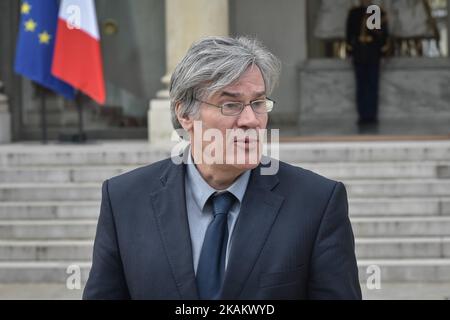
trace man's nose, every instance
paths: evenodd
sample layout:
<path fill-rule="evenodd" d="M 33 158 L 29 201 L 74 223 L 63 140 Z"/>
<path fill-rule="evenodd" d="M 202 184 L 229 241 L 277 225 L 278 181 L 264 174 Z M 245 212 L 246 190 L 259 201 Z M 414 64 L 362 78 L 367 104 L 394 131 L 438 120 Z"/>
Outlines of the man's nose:
<path fill-rule="evenodd" d="M 242 111 L 238 118 L 237 123 L 239 127 L 257 127 L 259 123 L 259 121 L 255 113 L 251 107 L 250 105 L 246 105 Z"/>

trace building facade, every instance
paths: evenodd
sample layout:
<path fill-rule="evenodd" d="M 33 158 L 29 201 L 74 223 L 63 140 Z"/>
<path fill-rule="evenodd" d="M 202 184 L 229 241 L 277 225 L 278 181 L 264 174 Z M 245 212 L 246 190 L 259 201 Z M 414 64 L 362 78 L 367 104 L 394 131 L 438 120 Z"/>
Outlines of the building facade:
<path fill-rule="evenodd" d="M 101 34 L 105 76 L 107 83 L 107 104 L 100 107 L 88 99 L 83 99 L 85 129 L 90 137 L 96 139 L 147 138 L 149 126 L 158 132 L 159 128 L 148 120 L 148 110 L 154 100 L 154 111 L 167 105 L 167 84 L 171 71 L 193 41 L 204 35 L 222 34 L 255 36 L 281 59 L 283 67 L 280 83 L 272 97 L 277 102 L 276 109 L 271 115 L 271 126 L 281 128 L 281 135 L 335 135 L 355 133 L 354 79 L 350 62 L 339 53 L 339 39 L 321 39 L 317 32 L 317 21 L 343 26 L 342 14 L 324 16 L 321 7 L 325 2 L 309 0 L 214 0 L 135 0 L 131 1 L 97 0 L 96 5 Z M 406 55 L 402 50 L 398 52 L 384 64 L 381 89 L 380 120 L 383 134 L 449 134 L 450 128 L 450 65 L 448 35 L 450 23 L 450 0 L 429 0 L 428 4 L 435 9 L 433 13 L 440 26 L 439 52 Z M 14 73 L 13 68 L 16 40 L 20 16 L 20 0 L 6 0 L 0 2 L 0 80 L 4 85 L 4 94 L 8 98 L 11 139 L 15 141 L 40 140 L 40 112 L 41 102 L 32 83 Z M 57 139 L 61 133 L 77 130 L 78 117 L 74 103 L 50 94 L 46 100 L 49 139 Z M 167 116 L 162 108 L 162 117 Z"/>

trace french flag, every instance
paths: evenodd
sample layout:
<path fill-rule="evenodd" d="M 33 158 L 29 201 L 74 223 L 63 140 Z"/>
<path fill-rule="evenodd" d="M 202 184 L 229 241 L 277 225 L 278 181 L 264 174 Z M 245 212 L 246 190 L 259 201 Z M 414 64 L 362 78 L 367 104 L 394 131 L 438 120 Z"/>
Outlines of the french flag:
<path fill-rule="evenodd" d="M 84 93 L 100 104 L 105 104 L 105 90 L 99 32 L 98 27 L 94 0 L 62 0 L 59 9 L 57 29 L 52 67 L 52 74 L 56 77 L 68 83 Z"/>

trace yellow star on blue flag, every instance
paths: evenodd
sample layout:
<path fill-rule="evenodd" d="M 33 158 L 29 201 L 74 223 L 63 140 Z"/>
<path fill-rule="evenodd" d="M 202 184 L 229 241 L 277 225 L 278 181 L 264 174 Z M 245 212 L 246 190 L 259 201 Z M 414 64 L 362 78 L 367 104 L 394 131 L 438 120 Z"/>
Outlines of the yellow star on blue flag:
<path fill-rule="evenodd" d="M 51 74 L 51 70 L 54 47 L 54 36 L 56 32 L 58 17 L 59 1 L 55 0 L 27 0 L 22 2 L 20 7 L 21 17 L 20 29 L 16 46 L 15 71 L 19 74 L 70 99 L 74 99 L 75 91 L 73 87 L 63 81 L 56 78 Z"/>
<path fill-rule="evenodd" d="M 34 32 L 37 26 L 37 24 L 34 20 L 30 18 L 31 19 L 28 19 L 24 24 L 26 32 L 27 31 Z"/>
<path fill-rule="evenodd" d="M 39 37 L 39 42 L 43 44 L 49 44 L 51 39 L 51 35 L 50 35 L 45 31 L 43 32 L 38 35 Z"/>
<path fill-rule="evenodd" d="M 21 13 L 24 14 L 29 14 L 31 9 L 31 5 L 26 1 L 24 1 L 23 3 L 22 1 L 21 9 Z"/>

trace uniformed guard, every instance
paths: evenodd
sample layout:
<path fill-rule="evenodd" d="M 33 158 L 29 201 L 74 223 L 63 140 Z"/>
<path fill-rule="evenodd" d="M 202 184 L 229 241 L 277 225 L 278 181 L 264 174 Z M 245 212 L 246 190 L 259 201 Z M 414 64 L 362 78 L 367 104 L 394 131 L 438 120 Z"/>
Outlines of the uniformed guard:
<path fill-rule="evenodd" d="M 371 2 L 370 0 L 361 0 L 360 5 L 352 8 L 348 13 L 346 32 L 347 51 L 352 58 L 355 71 L 356 81 L 356 97 L 358 116 L 359 114 L 358 125 L 361 133 L 367 132 L 377 128 L 378 120 L 378 97 L 379 85 L 380 65 L 381 57 L 389 50 L 388 41 L 388 28 L 387 17 L 383 9 L 381 9 L 381 28 L 377 29 L 369 29 L 366 22 L 372 13 L 367 13 L 367 9 Z"/>

